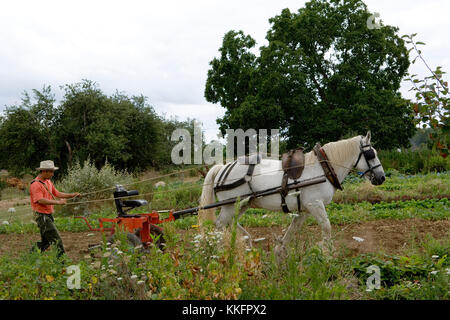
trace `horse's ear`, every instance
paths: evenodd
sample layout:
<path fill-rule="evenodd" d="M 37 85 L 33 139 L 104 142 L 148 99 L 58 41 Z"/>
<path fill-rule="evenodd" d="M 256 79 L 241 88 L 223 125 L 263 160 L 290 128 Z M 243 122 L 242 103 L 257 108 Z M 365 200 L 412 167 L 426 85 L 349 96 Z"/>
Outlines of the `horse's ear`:
<path fill-rule="evenodd" d="M 370 130 L 369 130 L 366 135 L 365 140 L 366 138 L 366 143 L 370 143 L 371 138 L 371 134 Z"/>

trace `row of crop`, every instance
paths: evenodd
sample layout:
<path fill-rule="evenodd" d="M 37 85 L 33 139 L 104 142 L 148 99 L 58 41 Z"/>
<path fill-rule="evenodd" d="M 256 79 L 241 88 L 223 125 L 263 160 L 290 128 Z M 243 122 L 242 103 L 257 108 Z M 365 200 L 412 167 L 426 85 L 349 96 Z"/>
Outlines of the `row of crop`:
<path fill-rule="evenodd" d="M 441 199 L 413 200 L 404 201 L 388 202 L 372 204 L 368 202 L 363 202 L 355 204 L 341 204 L 331 203 L 326 207 L 331 224 L 342 224 L 351 223 L 381 219 L 400 219 L 418 218 L 428 220 L 441 220 L 450 218 L 450 201 L 446 198 Z M 280 212 L 273 212 L 263 209 L 250 208 L 240 218 L 239 223 L 245 227 L 261 227 L 286 226 L 291 222 L 293 214 L 287 214 Z M 56 217 L 55 220 L 57 226 L 60 231 L 69 231 L 73 232 L 88 231 L 89 229 L 83 220 L 70 217 Z M 37 225 L 30 223 L 26 224 L 19 222 L 12 222 L 12 223 L 0 225 L 0 233 L 23 233 L 38 232 Z M 192 216 L 177 220 L 172 223 L 177 229 L 188 229 L 198 224 L 197 216 Z M 92 227 L 98 228 L 98 218 L 103 217 L 114 217 L 115 213 L 111 210 L 106 210 L 89 216 L 89 221 Z M 315 220 L 311 217 L 306 220 L 306 224 L 316 224 Z M 143 212 L 146 210 L 141 208 L 136 212 Z M 163 213 L 161 217 L 166 217 Z"/>

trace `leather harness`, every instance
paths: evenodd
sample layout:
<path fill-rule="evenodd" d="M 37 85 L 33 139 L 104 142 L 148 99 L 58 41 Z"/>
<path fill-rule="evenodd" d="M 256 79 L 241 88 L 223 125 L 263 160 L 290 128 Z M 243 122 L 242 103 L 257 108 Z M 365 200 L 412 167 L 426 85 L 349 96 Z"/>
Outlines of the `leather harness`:
<path fill-rule="evenodd" d="M 333 168 L 329 162 L 328 158 L 325 152 L 321 146 L 320 143 L 316 143 L 316 144 L 313 149 L 318 159 L 318 160 L 322 167 L 327 178 L 333 186 L 337 188 L 338 189 L 343 190 L 343 188 L 337 177 L 335 172 Z"/>
<path fill-rule="evenodd" d="M 257 161 L 256 162 L 249 160 L 251 158 L 245 157 L 244 164 L 248 164 L 248 169 L 246 175 L 238 180 L 237 180 L 232 183 L 225 185 L 225 181 L 230 173 L 234 167 L 238 162 L 238 160 L 236 160 L 227 164 L 219 177 L 217 184 L 214 188 L 215 193 L 216 192 L 228 190 L 235 188 L 243 184 L 247 183 L 252 193 L 254 193 L 251 185 L 251 181 L 255 166 L 258 164 L 261 159 L 260 155 L 253 159 Z"/>
<path fill-rule="evenodd" d="M 286 198 L 288 194 L 289 190 L 287 186 L 288 179 L 293 179 L 295 184 L 302 174 L 304 167 L 304 158 L 303 149 L 292 150 L 282 155 L 282 168 L 284 172 L 281 184 L 280 197 L 281 195 L 281 207 L 284 213 L 289 213 L 290 211 L 286 203 Z M 260 158 L 257 158 L 257 163 L 248 160 L 251 158 L 245 158 L 244 164 L 249 165 L 246 175 L 232 183 L 225 185 L 224 183 L 230 173 L 239 160 L 228 163 L 220 175 L 217 184 L 214 188 L 215 192 L 223 191 L 232 189 L 247 183 L 252 193 L 254 192 L 250 183 L 254 171 L 255 165 L 259 163 Z M 320 143 L 316 143 L 313 150 L 319 161 L 327 178 L 333 186 L 340 190 L 344 190 L 333 168 L 330 163 L 326 154 Z M 375 154 L 370 144 L 364 146 L 361 141 L 360 153 L 354 167 L 356 167 L 363 155 L 369 167 L 361 176 L 363 176 L 368 172 L 374 172 L 372 170 L 382 165 L 371 166 L 369 160 L 375 159 Z M 301 211 L 300 193 L 297 196 L 297 210 Z M 370 150 L 364 150 L 365 147 L 370 147 Z M 294 190 L 299 191 L 299 189 Z"/>

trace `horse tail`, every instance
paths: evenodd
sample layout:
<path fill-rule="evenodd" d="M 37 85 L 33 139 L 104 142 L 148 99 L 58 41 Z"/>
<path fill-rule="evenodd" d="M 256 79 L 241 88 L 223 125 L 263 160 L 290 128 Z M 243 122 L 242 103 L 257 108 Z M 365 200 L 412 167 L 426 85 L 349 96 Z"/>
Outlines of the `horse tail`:
<path fill-rule="evenodd" d="M 210 169 L 207 174 L 204 181 L 202 192 L 200 200 L 200 207 L 206 206 L 215 202 L 214 181 L 215 177 L 223 166 L 224 165 L 218 164 Z M 209 220 L 215 223 L 216 219 L 215 212 L 215 208 L 210 208 L 212 209 L 199 210 L 198 214 L 199 224 L 206 220 Z"/>

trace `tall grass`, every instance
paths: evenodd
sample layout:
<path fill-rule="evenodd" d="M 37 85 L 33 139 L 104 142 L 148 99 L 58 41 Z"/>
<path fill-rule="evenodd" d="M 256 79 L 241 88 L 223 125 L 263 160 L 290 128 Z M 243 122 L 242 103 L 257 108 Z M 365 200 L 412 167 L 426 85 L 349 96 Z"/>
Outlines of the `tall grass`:
<path fill-rule="evenodd" d="M 438 152 L 426 148 L 422 148 L 417 150 L 406 149 L 402 148 L 400 152 L 396 150 L 378 150 L 378 156 L 385 170 L 390 169 L 394 169 L 401 173 L 408 174 L 450 171 L 450 157 L 444 158 L 440 156 Z"/>

